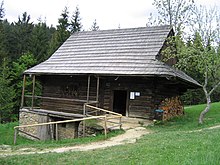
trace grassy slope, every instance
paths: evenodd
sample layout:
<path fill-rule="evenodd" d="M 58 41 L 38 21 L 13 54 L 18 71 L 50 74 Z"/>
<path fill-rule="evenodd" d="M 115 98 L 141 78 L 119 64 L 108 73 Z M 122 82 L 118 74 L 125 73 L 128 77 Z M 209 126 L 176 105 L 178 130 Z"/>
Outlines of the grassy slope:
<path fill-rule="evenodd" d="M 174 119 L 171 121 L 163 123 L 159 125 L 148 127 L 156 132 L 145 136 L 136 143 L 122 146 L 117 146 L 102 150 L 98 150 L 85 152 L 73 152 L 58 154 L 50 153 L 50 154 L 18 156 L 3 158 L 0 159 L 0 164 L 155 164 L 153 165 L 162 164 L 160 165 L 169 164 L 196 164 L 200 165 L 215 164 L 219 164 L 220 160 L 220 156 L 218 152 L 220 151 L 220 142 L 219 144 L 220 134 L 219 129 L 211 130 L 206 130 L 199 132 L 189 132 L 187 131 L 199 129 L 202 127 L 208 127 L 214 125 L 220 124 L 220 103 L 214 103 L 210 112 L 206 117 L 205 122 L 203 126 L 198 126 L 197 121 L 198 115 L 205 105 L 202 105 L 186 108 L 186 114 L 182 117 Z"/>
<path fill-rule="evenodd" d="M 52 140 L 44 141 L 33 141 L 20 136 L 17 136 L 17 140 L 16 145 L 13 145 L 14 131 L 13 127 L 19 124 L 16 122 L 12 122 L 14 123 L 0 124 L 0 145 L 12 145 L 12 149 L 16 149 L 26 147 L 33 147 L 41 149 L 46 148 L 52 148 L 68 146 L 80 144 L 84 144 L 93 142 L 98 141 L 105 140 L 105 138 L 104 134 L 99 134 L 95 137 L 89 137 L 74 139 L 67 139 L 56 141 L 50 141 Z M 124 132 L 123 130 L 116 130 L 118 131 L 113 131 L 109 133 L 108 133 L 107 137 L 109 138 L 115 136 Z"/>

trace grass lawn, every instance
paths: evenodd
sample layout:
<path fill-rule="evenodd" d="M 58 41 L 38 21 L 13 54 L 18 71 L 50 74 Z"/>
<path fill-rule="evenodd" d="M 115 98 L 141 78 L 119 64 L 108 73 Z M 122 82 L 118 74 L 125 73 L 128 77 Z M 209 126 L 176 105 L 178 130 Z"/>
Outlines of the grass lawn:
<path fill-rule="evenodd" d="M 51 140 L 45 141 L 36 141 L 30 140 L 20 136 L 17 136 L 17 141 L 15 146 L 13 143 L 14 134 L 14 130 L 13 128 L 18 125 L 18 122 L 12 122 L 14 123 L 0 124 L 0 145 L 11 145 L 13 150 L 14 149 L 15 149 L 27 147 L 34 147 L 39 149 L 48 148 L 52 148 L 77 145 L 78 144 L 84 144 L 93 142 L 98 141 L 105 140 L 105 138 L 104 134 L 98 134 L 97 136 L 93 137 L 89 137 L 73 139 L 65 139 L 57 141 L 53 140 L 52 142 Z M 113 131 L 107 134 L 107 138 L 109 138 L 124 133 L 124 131 L 122 130 L 115 130 L 117 131 Z"/>
<path fill-rule="evenodd" d="M 219 153 L 220 149 L 220 145 L 219 141 L 220 137 L 220 129 L 207 130 L 190 132 L 190 131 L 216 125 L 220 125 L 220 103 L 213 103 L 210 111 L 206 117 L 203 125 L 198 125 L 198 117 L 200 112 L 204 109 L 205 105 L 201 105 L 189 107 L 186 106 L 185 115 L 181 117 L 173 119 L 168 122 L 161 123 L 158 125 L 147 127 L 155 133 L 146 135 L 135 143 L 103 149 L 83 152 L 72 152 L 57 154 L 54 153 L 29 155 L 0 158 L 0 164 L 40 164 L 96 164 L 132 164 L 167 165 L 177 164 L 192 165 L 216 165 L 220 163 L 220 157 Z M 11 129 L 9 125 L 7 129 Z M 0 140 L 0 144 L 2 144 L 2 140 Z M 0 133 L 2 136 L 2 133 L 0 129 Z M 18 146 L 23 144 L 19 143 Z"/>

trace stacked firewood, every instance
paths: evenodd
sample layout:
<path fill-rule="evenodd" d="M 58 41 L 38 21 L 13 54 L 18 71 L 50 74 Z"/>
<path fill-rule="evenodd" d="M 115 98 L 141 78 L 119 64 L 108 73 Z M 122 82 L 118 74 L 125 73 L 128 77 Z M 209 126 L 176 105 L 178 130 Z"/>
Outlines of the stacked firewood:
<path fill-rule="evenodd" d="M 184 109 L 183 104 L 182 104 L 179 96 L 174 97 L 168 98 L 167 98 L 161 102 L 160 107 L 159 105 L 159 109 L 163 110 L 163 120 L 167 120 L 173 117 L 183 115 L 184 113 Z"/>

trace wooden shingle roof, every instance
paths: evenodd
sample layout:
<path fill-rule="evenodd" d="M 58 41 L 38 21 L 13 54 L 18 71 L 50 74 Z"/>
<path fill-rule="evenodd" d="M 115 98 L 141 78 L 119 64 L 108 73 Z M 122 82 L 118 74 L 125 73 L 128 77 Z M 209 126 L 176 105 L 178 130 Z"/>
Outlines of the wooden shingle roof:
<path fill-rule="evenodd" d="M 25 74 L 37 74 L 42 75 L 46 74 L 55 75 L 90 74 L 111 75 L 138 76 L 151 76 L 155 75 L 160 76 L 173 76 L 194 84 L 199 84 L 186 74 L 171 67 L 156 59 L 156 57 L 162 48 L 166 39 L 173 30 L 168 26 L 158 26 L 156 27 L 147 27 L 123 29 L 78 32 L 71 35 L 63 45 L 47 60 L 25 71 Z"/>

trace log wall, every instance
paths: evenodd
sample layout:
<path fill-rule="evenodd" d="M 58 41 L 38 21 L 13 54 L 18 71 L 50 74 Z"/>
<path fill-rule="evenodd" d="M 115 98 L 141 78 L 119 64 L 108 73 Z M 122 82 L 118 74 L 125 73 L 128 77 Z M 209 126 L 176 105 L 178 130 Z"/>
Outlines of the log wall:
<path fill-rule="evenodd" d="M 115 90 L 122 90 L 127 91 L 127 96 L 126 115 L 130 117 L 136 117 L 147 118 L 154 119 L 154 110 L 159 108 L 162 101 L 166 98 L 177 96 L 180 94 L 179 89 L 179 84 L 175 84 L 175 81 L 171 81 L 165 78 L 153 77 L 145 78 L 147 77 L 130 77 L 105 76 L 100 77 L 99 100 L 99 107 L 109 110 L 113 111 L 113 102 L 114 98 L 113 96 Z M 79 99 L 86 100 L 87 94 L 87 86 L 88 76 L 45 76 L 42 78 L 43 88 L 43 96 L 50 97 L 66 98 Z M 41 104 L 41 108 L 49 110 L 65 112 L 81 114 L 83 113 L 83 103 L 79 103 L 67 101 L 57 100 L 51 100 L 43 99 Z M 97 79 L 93 76 L 91 76 L 90 93 L 89 100 L 96 100 L 96 87 Z M 139 92 L 141 96 L 135 96 L 134 100 L 130 98 L 131 92 Z"/>
<path fill-rule="evenodd" d="M 136 78 L 130 77 L 106 77 L 102 82 L 102 86 L 104 90 L 103 93 L 104 98 L 103 103 L 104 104 L 103 108 L 106 109 L 113 110 L 113 99 L 114 90 L 123 90 L 127 91 L 127 116 L 131 117 L 135 117 L 148 118 L 151 114 L 152 109 L 154 106 L 152 100 L 153 96 L 153 92 L 152 88 L 154 83 L 150 80 L 152 79 L 147 79 L 139 77 L 140 78 L 134 77 Z M 140 96 L 135 96 L 135 98 L 134 99 L 130 99 L 130 92 L 140 92 Z"/>
<path fill-rule="evenodd" d="M 87 98 L 87 91 L 88 77 L 86 76 L 44 76 L 42 79 L 43 87 L 43 91 L 42 95 L 45 97 L 66 98 L 71 99 L 75 99 L 86 100 Z M 46 99 L 42 99 L 41 104 L 41 108 L 44 109 L 56 111 L 67 112 L 71 113 L 82 114 L 83 112 L 83 103 L 75 102 L 71 101 L 55 100 Z M 96 98 L 96 80 L 93 76 L 91 79 L 90 91 L 90 95 L 89 99 L 91 100 L 95 100 Z"/>

